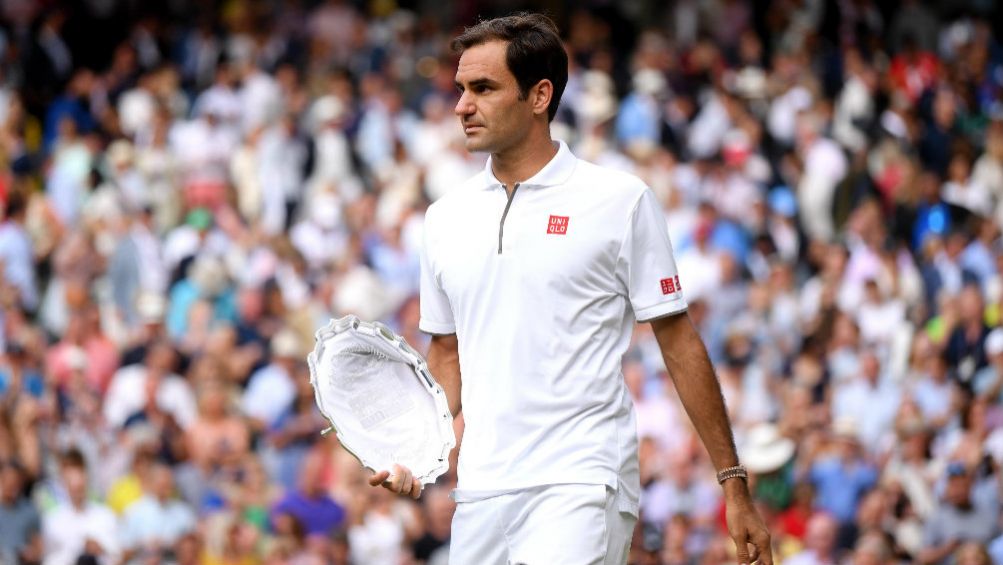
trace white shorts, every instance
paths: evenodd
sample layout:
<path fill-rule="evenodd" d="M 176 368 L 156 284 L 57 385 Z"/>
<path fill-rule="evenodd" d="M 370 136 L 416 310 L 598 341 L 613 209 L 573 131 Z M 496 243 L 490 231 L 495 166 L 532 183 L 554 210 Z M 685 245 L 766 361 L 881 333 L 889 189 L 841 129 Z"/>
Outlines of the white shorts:
<path fill-rule="evenodd" d="M 636 516 L 620 510 L 623 506 L 617 498 L 618 492 L 605 485 L 579 484 L 559 484 L 532 488 L 473 501 L 458 501 L 452 524 L 449 559 L 449 565 L 622 565 L 626 563 Z"/>

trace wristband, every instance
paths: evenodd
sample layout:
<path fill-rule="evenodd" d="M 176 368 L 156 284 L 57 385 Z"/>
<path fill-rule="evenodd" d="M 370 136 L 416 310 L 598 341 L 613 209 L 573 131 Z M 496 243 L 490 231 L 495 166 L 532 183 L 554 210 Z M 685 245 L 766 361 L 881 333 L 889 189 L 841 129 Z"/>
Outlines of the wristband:
<path fill-rule="evenodd" d="M 747 481 L 748 477 L 748 471 L 743 465 L 739 464 L 739 465 L 734 466 L 723 469 L 717 473 L 717 481 L 722 485 L 726 480 L 734 478 L 741 478 Z"/>

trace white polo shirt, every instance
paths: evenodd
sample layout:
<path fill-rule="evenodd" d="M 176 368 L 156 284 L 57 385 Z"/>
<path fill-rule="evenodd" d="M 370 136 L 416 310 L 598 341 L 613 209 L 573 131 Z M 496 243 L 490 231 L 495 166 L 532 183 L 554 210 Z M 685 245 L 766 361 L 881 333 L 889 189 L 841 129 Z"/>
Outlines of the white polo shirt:
<path fill-rule="evenodd" d="M 625 490 L 628 510 L 635 513 L 639 488 L 636 427 L 632 406 L 621 372 L 621 358 L 628 346 L 635 319 L 645 321 L 685 310 L 686 304 L 680 288 L 664 216 L 652 191 L 637 177 L 578 160 L 562 141 L 557 154 L 542 170 L 516 188 L 511 199 L 492 172 L 490 158 L 483 172 L 436 202 L 427 210 L 421 266 L 420 329 L 431 334 L 457 334 L 461 375 L 461 397 L 465 428 L 459 460 L 456 500 L 483 498 L 497 492 L 558 483 L 604 484 Z"/>

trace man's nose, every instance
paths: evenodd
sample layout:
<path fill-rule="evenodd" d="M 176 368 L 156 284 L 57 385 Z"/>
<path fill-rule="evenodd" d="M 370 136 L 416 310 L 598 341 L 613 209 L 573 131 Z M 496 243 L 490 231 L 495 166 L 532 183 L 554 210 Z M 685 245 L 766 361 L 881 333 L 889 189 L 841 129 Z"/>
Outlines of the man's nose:
<path fill-rule="evenodd" d="M 464 92 L 460 97 L 454 108 L 454 113 L 459 116 L 470 115 L 474 110 L 474 106 L 467 92 Z"/>

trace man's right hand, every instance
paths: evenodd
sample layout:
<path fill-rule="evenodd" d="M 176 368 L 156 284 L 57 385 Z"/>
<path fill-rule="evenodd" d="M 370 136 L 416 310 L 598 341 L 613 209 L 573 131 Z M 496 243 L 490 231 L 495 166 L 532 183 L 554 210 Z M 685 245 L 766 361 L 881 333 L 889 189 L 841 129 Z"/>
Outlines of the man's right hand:
<path fill-rule="evenodd" d="M 399 465 L 395 464 L 392 472 L 384 470 L 376 473 L 369 478 L 368 482 L 372 487 L 382 486 L 395 494 L 406 495 L 415 499 L 419 498 L 422 491 L 422 484 L 418 479 L 413 477 L 412 472 L 408 469 Z"/>

